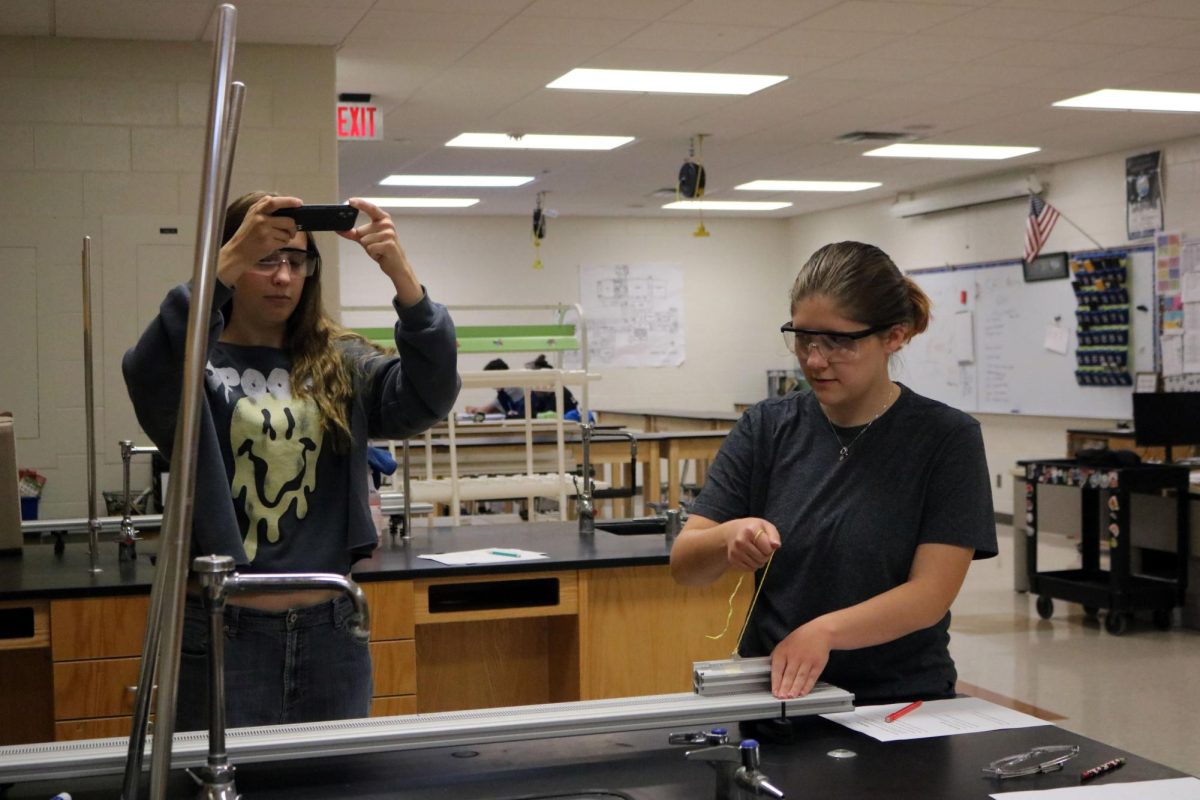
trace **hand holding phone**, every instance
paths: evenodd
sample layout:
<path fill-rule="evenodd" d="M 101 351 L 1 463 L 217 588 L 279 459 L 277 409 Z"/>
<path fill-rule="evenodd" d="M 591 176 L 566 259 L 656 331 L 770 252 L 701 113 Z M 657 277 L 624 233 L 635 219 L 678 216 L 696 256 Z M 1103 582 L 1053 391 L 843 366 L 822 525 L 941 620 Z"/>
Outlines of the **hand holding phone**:
<path fill-rule="evenodd" d="M 288 217 L 294 220 L 298 231 L 346 231 L 353 227 L 359 211 L 348 204 L 328 204 L 326 205 L 304 205 L 297 207 L 287 207 L 278 209 L 272 213 L 272 216 Z"/>

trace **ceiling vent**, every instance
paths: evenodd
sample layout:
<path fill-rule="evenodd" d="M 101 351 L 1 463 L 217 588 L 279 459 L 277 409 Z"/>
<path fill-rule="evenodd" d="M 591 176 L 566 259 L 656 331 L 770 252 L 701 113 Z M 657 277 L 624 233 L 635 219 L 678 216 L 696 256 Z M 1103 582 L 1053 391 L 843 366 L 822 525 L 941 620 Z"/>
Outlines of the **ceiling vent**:
<path fill-rule="evenodd" d="M 1040 194 L 1045 187 L 1037 175 L 1032 172 L 1010 173 L 980 179 L 970 182 L 904 194 L 890 208 L 891 216 L 899 218 L 911 217 L 970 207 L 1019 198 L 1026 198 L 1031 194 Z"/>
<path fill-rule="evenodd" d="M 855 143 L 866 142 L 870 143 L 883 142 L 889 143 L 894 142 L 912 141 L 918 138 L 917 134 L 901 132 L 875 131 L 852 131 L 836 137 L 834 141 L 838 143 Z"/>

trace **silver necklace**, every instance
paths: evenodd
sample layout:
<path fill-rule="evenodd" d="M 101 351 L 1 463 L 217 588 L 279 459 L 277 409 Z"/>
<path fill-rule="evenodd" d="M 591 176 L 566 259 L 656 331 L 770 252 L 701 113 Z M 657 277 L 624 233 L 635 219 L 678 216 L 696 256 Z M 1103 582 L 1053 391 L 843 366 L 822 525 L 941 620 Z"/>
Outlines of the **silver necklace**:
<path fill-rule="evenodd" d="M 839 454 L 838 461 L 842 462 L 850 455 L 850 449 L 857 441 L 890 406 L 894 402 L 894 398 L 888 400 L 876 415 L 847 443 L 843 443 L 841 438 L 831 420 L 825 415 L 828 424 L 839 446 Z"/>

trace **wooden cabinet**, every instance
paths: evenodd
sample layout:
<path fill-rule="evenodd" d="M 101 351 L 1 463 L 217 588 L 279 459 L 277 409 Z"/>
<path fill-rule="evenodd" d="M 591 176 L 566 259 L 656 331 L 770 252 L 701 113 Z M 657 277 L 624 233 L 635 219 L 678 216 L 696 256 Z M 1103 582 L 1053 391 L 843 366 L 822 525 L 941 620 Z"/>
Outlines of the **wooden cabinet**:
<path fill-rule="evenodd" d="M 373 668 L 373 692 L 371 716 L 382 716 L 415 712 L 417 684 L 413 583 L 409 581 L 382 581 L 361 583 L 368 602 L 371 628 L 370 646 Z"/>
<path fill-rule="evenodd" d="M 638 566 L 362 582 L 371 613 L 370 648 L 374 667 L 373 716 L 543 703 L 689 691 L 693 661 L 726 657 L 732 650 L 748 605 L 752 581 L 746 581 L 729 605 L 736 577 L 705 588 L 678 587 L 671 579 L 667 565 Z M 11 693 L 14 700 L 27 693 L 42 703 L 42 712 L 20 712 L 41 719 L 40 727 L 22 733 L 19 742 L 128 735 L 149 600 L 146 595 L 99 597 L 50 601 L 38 634 L 41 650 L 16 651 L 42 654 L 43 666 L 18 664 L 28 681 L 44 675 L 41 688 Z M 705 637 L 719 632 L 729 618 L 729 630 L 719 642 Z M 5 666 L 11 656 L 0 647 Z"/>
<path fill-rule="evenodd" d="M 53 703 L 54 737 L 59 740 L 128 735 L 130 729 L 149 604 L 148 595 L 53 600 L 50 604 L 50 640 L 53 663 Z"/>

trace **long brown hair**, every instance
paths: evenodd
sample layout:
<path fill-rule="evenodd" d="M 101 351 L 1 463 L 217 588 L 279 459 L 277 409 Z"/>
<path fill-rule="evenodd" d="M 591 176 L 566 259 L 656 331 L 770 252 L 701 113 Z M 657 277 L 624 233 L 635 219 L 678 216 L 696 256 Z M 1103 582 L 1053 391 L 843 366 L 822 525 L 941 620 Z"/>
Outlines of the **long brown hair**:
<path fill-rule="evenodd" d="M 297 397 L 311 397 L 317 405 L 327 432 L 333 436 L 336 451 L 345 452 L 351 439 L 347 405 L 353 394 L 353 382 L 350 369 L 340 350 L 333 343 L 339 340 L 355 340 L 373 347 L 362 337 L 343 328 L 331 319 L 324 311 L 320 288 L 320 255 L 312 233 L 306 233 L 307 251 L 317 257 L 317 267 L 313 275 L 306 278 L 299 301 L 286 323 L 284 343 L 292 358 L 291 391 Z M 273 193 L 258 191 L 245 194 L 232 202 L 226 212 L 221 243 L 227 243 L 240 227 L 249 209 L 262 198 Z M 232 299 L 222 310 L 227 326 L 235 311 L 235 303 Z"/>
<path fill-rule="evenodd" d="M 827 296 L 845 317 L 863 323 L 869 327 L 902 323 L 908 325 L 908 339 L 926 330 L 930 319 L 930 299 L 912 279 L 902 273 L 889 256 L 876 246 L 852 241 L 827 244 L 816 251 L 801 269 L 789 294 L 792 312 L 801 300 L 814 295 Z"/>

